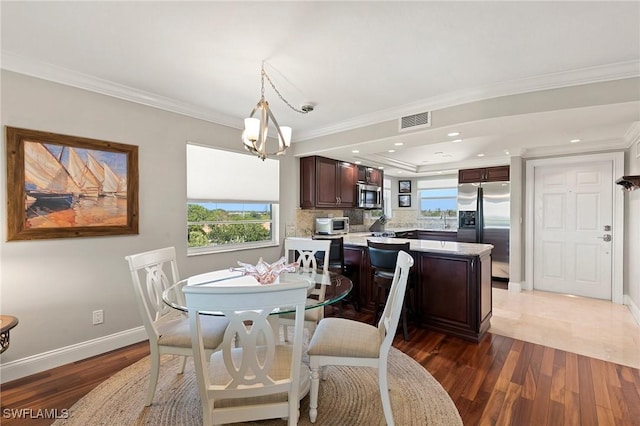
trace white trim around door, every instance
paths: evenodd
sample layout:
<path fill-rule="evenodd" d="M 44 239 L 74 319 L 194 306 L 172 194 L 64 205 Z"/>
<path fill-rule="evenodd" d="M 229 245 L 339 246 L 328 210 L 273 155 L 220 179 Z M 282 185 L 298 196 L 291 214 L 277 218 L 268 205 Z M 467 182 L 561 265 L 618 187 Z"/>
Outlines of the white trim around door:
<path fill-rule="evenodd" d="M 525 228 L 525 271 L 526 281 L 523 286 L 523 290 L 532 290 L 534 286 L 534 200 L 535 168 L 542 167 L 568 165 L 592 161 L 611 161 L 613 176 L 622 176 L 624 171 L 624 152 L 619 152 L 606 153 L 532 160 L 526 162 L 526 181 L 525 188 L 526 194 L 525 209 L 526 213 Z M 612 262 L 612 302 L 620 304 L 624 303 L 623 290 L 623 265 L 624 247 L 623 243 L 624 229 L 624 194 L 617 186 L 614 179 L 611 183 L 613 190 L 613 205 L 612 244 L 613 253 Z"/>

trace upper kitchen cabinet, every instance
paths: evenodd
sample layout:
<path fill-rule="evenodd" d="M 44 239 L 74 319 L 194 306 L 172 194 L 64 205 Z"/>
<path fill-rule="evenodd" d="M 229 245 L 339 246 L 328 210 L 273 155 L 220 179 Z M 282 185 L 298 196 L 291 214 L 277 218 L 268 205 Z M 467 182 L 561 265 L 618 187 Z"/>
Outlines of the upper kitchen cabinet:
<path fill-rule="evenodd" d="M 502 166 L 459 170 L 458 183 L 494 182 L 499 181 L 510 181 L 510 169 L 508 165 L 506 166 Z"/>
<path fill-rule="evenodd" d="M 358 182 L 363 182 L 367 184 L 378 186 L 383 186 L 383 173 L 381 170 L 369 167 L 359 165 L 357 168 L 358 174 L 357 178 Z"/>
<path fill-rule="evenodd" d="M 355 165 L 327 158 L 316 156 L 300 158 L 300 208 L 356 208 L 356 188 L 357 170 Z"/>

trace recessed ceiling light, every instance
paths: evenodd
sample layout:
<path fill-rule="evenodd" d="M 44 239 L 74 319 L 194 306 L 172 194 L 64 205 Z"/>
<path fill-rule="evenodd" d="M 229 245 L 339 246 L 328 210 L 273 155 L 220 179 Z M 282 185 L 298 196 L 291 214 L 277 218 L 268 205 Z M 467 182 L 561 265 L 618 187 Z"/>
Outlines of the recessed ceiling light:
<path fill-rule="evenodd" d="M 396 173 L 401 174 L 403 173 L 403 171 L 399 171 Z"/>
<path fill-rule="evenodd" d="M 482 153 L 481 153 L 476 155 L 479 157 L 483 157 L 486 155 Z"/>
<path fill-rule="evenodd" d="M 459 143 L 462 142 L 462 139 L 456 139 L 451 142 L 455 143 Z"/>
<path fill-rule="evenodd" d="M 396 146 L 403 146 L 403 142 L 397 142 L 393 144 Z"/>
<path fill-rule="evenodd" d="M 359 153 L 359 150 L 352 150 L 352 153 Z"/>
<path fill-rule="evenodd" d="M 355 161 L 355 164 L 361 164 L 361 161 Z"/>
<path fill-rule="evenodd" d="M 377 168 L 381 170 L 385 168 L 383 166 L 379 166 L 379 167 Z"/>
<path fill-rule="evenodd" d="M 569 141 L 571 142 L 569 143 L 577 143 L 582 141 L 579 139 L 573 139 Z"/>
<path fill-rule="evenodd" d="M 447 134 L 447 136 L 452 137 L 454 137 L 460 135 L 460 132 L 451 132 Z"/>
<path fill-rule="evenodd" d="M 393 149 L 389 149 L 388 151 L 389 153 L 393 153 L 396 151 Z"/>
<path fill-rule="evenodd" d="M 504 151 L 506 155 L 510 155 L 510 151 L 506 150 Z"/>

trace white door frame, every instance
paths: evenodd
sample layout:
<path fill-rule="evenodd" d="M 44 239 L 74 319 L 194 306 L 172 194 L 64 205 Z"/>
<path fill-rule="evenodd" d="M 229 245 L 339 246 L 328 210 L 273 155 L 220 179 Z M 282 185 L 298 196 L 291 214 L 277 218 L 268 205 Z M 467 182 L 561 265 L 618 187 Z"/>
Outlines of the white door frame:
<path fill-rule="evenodd" d="M 525 209 L 526 213 L 525 228 L 525 274 L 526 278 L 523 289 L 533 290 L 534 240 L 534 180 L 536 167 L 556 166 L 566 164 L 572 164 L 593 161 L 612 161 L 614 177 L 624 175 L 624 152 L 619 152 L 551 158 L 526 161 L 526 184 L 525 188 L 526 194 Z M 624 221 L 624 193 L 612 180 L 613 196 L 612 247 L 612 302 L 622 304 L 624 300 L 623 291 Z"/>

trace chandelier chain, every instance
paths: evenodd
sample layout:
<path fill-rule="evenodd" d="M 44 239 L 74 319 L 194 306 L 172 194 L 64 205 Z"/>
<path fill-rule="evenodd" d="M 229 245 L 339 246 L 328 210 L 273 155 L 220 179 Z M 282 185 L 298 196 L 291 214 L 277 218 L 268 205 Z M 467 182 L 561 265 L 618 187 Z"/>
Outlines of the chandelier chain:
<path fill-rule="evenodd" d="M 273 89 L 279 97 L 288 107 L 297 112 L 303 114 L 307 114 L 310 110 L 304 110 L 296 108 L 289 103 L 278 90 L 268 75 L 262 67 L 261 73 L 262 75 L 262 80 L 261 95 L 264 100 L 264 78 L 265 76 Z"/>

